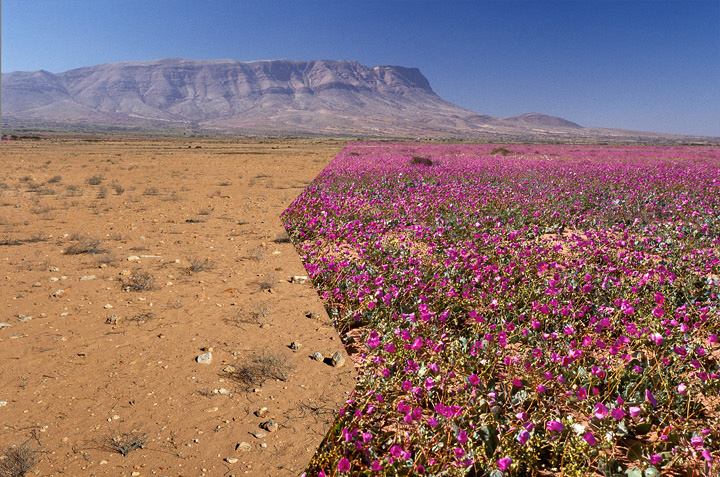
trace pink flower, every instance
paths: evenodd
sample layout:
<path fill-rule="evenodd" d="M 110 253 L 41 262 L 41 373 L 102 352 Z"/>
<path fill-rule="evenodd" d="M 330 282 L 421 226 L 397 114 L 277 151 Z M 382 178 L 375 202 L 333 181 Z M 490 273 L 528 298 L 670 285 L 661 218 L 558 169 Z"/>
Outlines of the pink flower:
<path fill-rule="evenodd" d="M 583 438 L 590 446 L 594 446 L 598 443 L 592 432 L 588 431 L 583 437 Z"/>
<path fill-rule="evenodd" d="M 518 441 L 519 441 L 521 445 L 525 445 L 530 438 L 531 437 L 530 433 L 526 430 L 522 430 L 518 435 Z"/>
<path fill-rule="evenodd" d="M 461 430 L 458 434 L 457 439 L 458 443 L 463 444 L 467 442 L 468 440 L 467 432 L 465 430 Z"/>
<path fill-rule="evenodd" d="M 687 386 L 683 383 L 681 383 L 677 386 L 677 390 L 679 394 L 685 395 L 687 392 Z"/>
<path fill-rule="evenodd" d="M 552 420 L 554 421 L 548 421 L 546 425 L 548 430 L 557 432 L 561 432 L 564 430 L 564 426 L 561 422 L 557 420 Z"/>
<path fill-rule="evenodd" d="M 512 459 L 508 457 L 500 458 L 497 462 L 498 468 L 500 471 L 504 471 L 508 469 L 512 463 Z"/>
<path fill-rule="evenodd" d="M 630 407 L 629 408 L 629 413 L 632 418 L 634 418 L 641 414 L 641 408 L 636 406 L 632 406 Z"/>
<path fill-rule="evenodd" d="M 366 342 L 369 347 L 373 348 L 377 347 L 380 343 L 380 339 L 378 333 L 375 331 L 371 331 L 369 338 Z"/>
<path fill-rule="evenodd" d="M 663 459 L 662 455 L 658 454 L 652 454 L 654 455 L 650 456 L 650 462 L 653 464 L 657 464 L 662 462 L 663 460 Z"/>
<path fill-rule="evenodd" d="M 601 403 L 597 403 L 594 408 L 593 415 L 598 419 L 603 419 L 607 416 L 608 412 L 608 408 L 603 404 Z"/>
<path fill-rule="evenodd" d="M 703 456 L 707 462 L 711 462 L 712 461 L 712 457 L 711 453 L 707 450 L 703 450 L 702 453 Z"/>
<path fill-rule="evenodd" d="M 610 413 L 611 417 L 612 417 L 617 420 L 622 420 L 625 416 L 626 414 L 622 408 L 618 407 L 613 409 Z"/>
<path fill-rule="evenodd" d="M 657 401 L 654 396 L 650 391 L 651 390 L 646 389 L 645 392 L 645 396 L 646 400 L 650 402 L 653 407 L 657 407 Z"/>
<path fill-rule="evenodd" d="M 338 466 L 338 470 L 341 472 L 348 472 L 351 468 L 349 460 L 347 458 L 343 458 L 339 461 Z"/>

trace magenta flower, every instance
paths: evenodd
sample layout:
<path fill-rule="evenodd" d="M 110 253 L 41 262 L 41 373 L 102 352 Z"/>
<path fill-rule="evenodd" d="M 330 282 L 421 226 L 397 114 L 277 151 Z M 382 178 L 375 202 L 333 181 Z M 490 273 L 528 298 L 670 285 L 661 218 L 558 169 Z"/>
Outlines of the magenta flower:
<path fill-rule="evenodd" d="M 602 419 L 606 417 L 608 413 L 608 408 L 602 403 L 597 403 L 594 408 L 593 415 L 598 419 Z"/>
<path fill-rule="evenodd" d="M 547 422 L 546 426 L 548 430 L 556 432 L 561 432 L 564 430 L 564 426 L 561 421 L 555 420 Z"/>
<path fill-rule="evenodd" d="M 508 457 L 500 458 L 497 462 L 498 468 L 500 471 L 504 471 L 508 469 L 512 463 L 512 459 Z"/>
<path fill-rule="evenodd" d="M 654 454 L 650 456 L 650 462 L 653 464 L 658 464 L 662 462 L 664 460 L 663 459 L 662 455 L 658 454 Z"/>
<path fill-rule="evenodd" d="M 645 389 L 645 397 L 648 402 L 650 402 L 653 407 L 657 407 L 657 401 L 652 393 L 649 389 Z"/>
<path fill-rule="evenodd" d="M 519 441 L 521 445 L 525 445 L 527 442 L 531 437 L 530 433 L 526 430 L 521 430 L 519 434 L 518 435 L 518 441 Z"/>
<path fill-rule="evenodd" d="M 338 470 L 341 472 L 347 472 L 351 469 L 350 462 L 347 458 L 343 458 L 339 461 L 338 466 Z"/>
<path fill-rule="evenodd" d="M 611 417 L 617 420 L 622 420 L 625 416 L 626 414 L 622 408 L 618 407 L 613 409 L 610 413 Z"/>
<path fill-rule="evenodd" d="M 641 408 L 636 406 L 633 406 L 629 407 L 629 413 L 632 418 L 636 418 L 641 412 Z"/>
<path fill-rule="evenodd" d="M 465 430 L 461 430 L 458 434 L 457 438 L 457 442 L 461 444 L 465 444 L 468 440 L 467 432 Z"/>
<path fill-rule="evenodd" d="M 587 431 L 583 437 L 583 438 L 590 446 L 594 446 L 598 443 L 592 432 L 588 431 L 588 433 Z"/>

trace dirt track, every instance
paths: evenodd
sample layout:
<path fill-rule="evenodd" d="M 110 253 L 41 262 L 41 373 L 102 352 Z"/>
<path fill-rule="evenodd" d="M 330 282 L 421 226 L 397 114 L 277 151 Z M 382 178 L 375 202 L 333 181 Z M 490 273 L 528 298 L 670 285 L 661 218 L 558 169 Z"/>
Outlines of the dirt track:
<path fill-rule="evenodd" d="M 47 139 L 2 142 L 0 149 L 0 280 L 0 395 L 0 449 L 25 444 L 40 461 L 32 469 L 42 475 L 299 475 L 315 451 L 334 415 L 352 389 L 356 375 L 350 364 L 337 368 L 310 358 L 311 353 L 345 351 L 310 283 L 291 283 L 291 277 L 307 273 L 285 234 L 278 216 L 345 144 L 331 141 L 238 141 L 175 139 Z M 259 428 L 269 418 L 279 425 L 275 433 Z M 196 357 L 211 349 L 211 364 L 196 363 Z M 266 406 L 267 416 L 254 414 Z"/>

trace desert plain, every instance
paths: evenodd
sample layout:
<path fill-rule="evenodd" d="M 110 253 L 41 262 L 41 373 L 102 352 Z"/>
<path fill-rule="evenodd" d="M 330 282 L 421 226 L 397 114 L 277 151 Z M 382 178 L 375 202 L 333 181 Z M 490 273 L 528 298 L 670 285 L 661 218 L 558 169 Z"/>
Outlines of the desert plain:
<path fill-rule="evenodd" d="M 316 351 L 326 356 L 346 352 L 310 281 L 292 278 L 307 275 L 283 228 L 279 215 L 346 144 L 338 140 L 237 140 L 188 138 L 44 137 L 2 142 L 0 169 L 0 450 L 17 449 L 34 464 L 27 475 L 164 476 L 299 475 L 309 461 L 332 421 L 353 388 L 357 376 L 350 359 L 343 367 L 310 358 Z"/>

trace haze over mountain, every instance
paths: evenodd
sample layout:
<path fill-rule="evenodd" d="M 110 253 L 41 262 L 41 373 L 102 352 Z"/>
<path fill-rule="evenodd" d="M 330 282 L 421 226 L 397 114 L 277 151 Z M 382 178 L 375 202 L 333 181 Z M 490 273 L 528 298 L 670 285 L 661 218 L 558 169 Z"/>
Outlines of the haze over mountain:
<path fill-rule="evenodd" d="M 243 132 L 253 134 L 355 135 L 375 137 L 444 137 L 478 139 L 530 138 L 553 140 L 591 139 L 680 140 L 688 138 L 681 136 L 583 127 L 565 119 L 534 113 L 504 118 L 497 118 L 477 113 L 446 101 L 434 93 L 429 82 L 418 69 L 398 66 L 364 66 L 356 62 L 327 60 L 309 61 L 274 60 L 260 61 L 162 59 L 153 61 L 113 63 L 80 68 L 56 74 L 45 71 L 3 73 L 2 78 L 2 114 L 6 127 L 21 124 L 49 124 L 105 129 L 132 127 Z"/>

